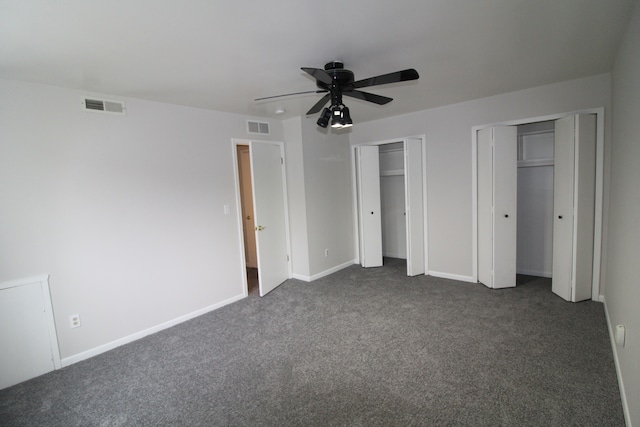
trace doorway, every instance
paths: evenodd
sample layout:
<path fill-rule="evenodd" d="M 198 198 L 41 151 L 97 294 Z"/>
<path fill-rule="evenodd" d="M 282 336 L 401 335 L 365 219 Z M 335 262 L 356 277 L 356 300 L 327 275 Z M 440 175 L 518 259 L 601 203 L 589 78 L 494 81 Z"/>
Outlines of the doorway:
<path fill-rule="evenodd" d="M 383 266 L 383 257 L 406 259 L 407 275 L 412 276 L 427 273 L 426 236 L 426 175 L 424 169 L 426 158 L 424 136 L 419 136 L 354 146 L 353 157 L 354 208 L 355 213 L 357 259 L 364 268 Z"/>
<path fill-rule="evenodd" d="M 246 271 L 247 289 L 249 295 L 259 292 L 259 285 L 255 230 L 253 202 L 253 187 L 251 177 L 251 168 L 250 151 L 248 145 L 237 145 L 236 148 L 241 208 L 243 239 Z"/>
<path fill-rule="evenodd" d="M 291 276 L 290 248 L 284 151 L 283 142 L 239 140 L 232 140 L 233 148 L 234 166 L 236 174 L 236 202 L 240 235 L 241 254 L 245 297 L 257 287 L 259 296 L 264 296 L 276 288 Z"/>

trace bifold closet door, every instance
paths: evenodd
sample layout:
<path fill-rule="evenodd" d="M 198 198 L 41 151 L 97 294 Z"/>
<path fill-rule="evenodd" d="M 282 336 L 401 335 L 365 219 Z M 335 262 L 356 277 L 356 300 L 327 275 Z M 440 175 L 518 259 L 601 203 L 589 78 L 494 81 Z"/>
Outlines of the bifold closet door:
<path fill-rule="evenodd" d="M 477 135 L 477 177 L 478 217 L 478 281 L 491 288 L 515 287 L 516 283 L 517 187 L 517 128 L 513 126 L 481 129 Z"/>
<path fill-rule="evenodd" d="M 357 162 L 357 183 L 359 218 L 360 252 L 360 262 L 363 267 L 378 267 L 383 265 L 382 246 L 381 207 L 379 152 L 378 146 L 357 146 L 356 150 Z"/>
<path fill-rule="evenodd" d="M 406 236 L 407 246 L 407 276 L 413 276 L 425 273 L 424 211 L 423 188 L 422 141 L 419 139 L 410 139 L 404 141 L 405 191 Z"/>
<path fill-rule="evenodd" d="M 584 114 L 563 118 L 555 122 L 554 162 L 554 202 L 552 291 L 565 300 L 576 302 L 591 298 L 592 285 L 595 194 L 596 115 Z"/>

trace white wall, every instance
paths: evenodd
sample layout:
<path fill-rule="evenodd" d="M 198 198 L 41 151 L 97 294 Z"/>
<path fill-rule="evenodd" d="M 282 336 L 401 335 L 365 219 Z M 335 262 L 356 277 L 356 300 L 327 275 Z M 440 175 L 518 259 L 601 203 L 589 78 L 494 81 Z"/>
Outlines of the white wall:
<path fill-rule="evenodd" d="M 245 117 L 229 114 L 126 98 L 127 116 L 86 113 L 79 108 L 83 92 L 47 86 L 0 80 L 0 281 L 48 273 L 62 358 L 71 357 L 173 320 L 232 300 L 242 295 L 242 270 L 236 207 L 231 138 L 251 138 L 245 132 Z M 68 315 L 80 313 L 82 327 L 69 329 Z M 271 139 L 283 140 L 281 122 L 273 122 Z M 231 206 L 231 215 L 224 215 L 223 205 Z"/>
<path fill-rule="evenodd" d="M 638 307 L 640 299 L 640 286 L 638 282 L 638 260 L 640 253 L 640 227 L 638 221 L 640 217 L 640 130 L 638 126 L 640 114 L 640 2 L 636 1 L 632 17 L 614 64 L 612 76 L 613 88 L 613 139 L 611 149 L 610 207 L 608 229 L 608 253 L 606 261 L 605 287 L 605 300 L 611 326 L 624 323 L 627 331 L 625 347 L 615 347 L 619 370 L 626 394 L 628 425 L 640 425 L 640 311 Z"/>
<path fill-rule="evenodd" d="M 309 262 L 307 219 L 303 150 L 302 135 L 302 122 L 300 116 L 283 121 L 284 138 L 286 142 L 285 147 L 288 200 L 289 208 L 290 233 L 292 257 L 292 270 L 294 278 L 305 279 L 310 277 Z"/>
<path fill-rule="evenodd" d="M 327 129 L 319 130 L 315 118 L 301 118 L 301 126 L 303 146 L 303 156 L 306 202 L 308 239 L 309 265 L 310 276 L 320 275 L 337 267 L 352 263 L 354 259 L 353 230 L 353 216 L 351 186 L 350 151 L 348 133 L 338 134 Z M 325 249 L 329 249 L 329 256 L 325 257 Z"/>
<path fill-rule="evenodd" d="M 390 118 L 354 125 L 350 139 L 351 144 L 356 144 L 422 134 L 426 134 L 427 152 L 429 267 L 431 273 L 471 280 L 472 275 L 472 171 L 471 128 L 475 126 L 543 116 L 599 107 L 605 107 L 605 144 L 609 139 L 608 123 L 610 112 L 610 74 L 596 76 L 549 85 Z"/>

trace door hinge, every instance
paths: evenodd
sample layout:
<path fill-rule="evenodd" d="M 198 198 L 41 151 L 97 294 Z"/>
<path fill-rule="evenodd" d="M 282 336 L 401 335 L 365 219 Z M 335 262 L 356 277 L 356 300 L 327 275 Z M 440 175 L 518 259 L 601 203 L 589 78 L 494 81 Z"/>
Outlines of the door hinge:
<path fill-rule="evenodd" d="M 287 253 L 286 257 L 287 261 L 290 261 L 289 255 Z"/>
<path fill-rule="evenodd" d="M 282 156 L 280 160 L 281 160 L 281 165 L 285 164 L 284 163 Z"/>

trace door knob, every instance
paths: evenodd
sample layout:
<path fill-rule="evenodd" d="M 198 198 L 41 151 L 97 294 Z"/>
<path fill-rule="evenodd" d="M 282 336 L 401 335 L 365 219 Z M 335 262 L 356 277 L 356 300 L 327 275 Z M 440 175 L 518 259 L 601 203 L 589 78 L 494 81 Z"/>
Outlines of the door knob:
<path fill-rule="evenodd" d="M 246 218 L 247 220 L 251 220 L 251 219 L 250 215 L 247 215 Z"/>
<path fill-rule="evenodd" d="M 561 219 L 564 217 L 561 215 L 559 215 L 558 218 Z"/>
<path fill-rule="evenodd" d="M 266 227 L 259 225 L 256 228 L 255 226 L 255 230 L 260 231 L 264 230 L 265 228 L 266 230 Z"/>
<path fill-rule="evenodd" d="M 505 214 L 504 217 L 507 218 L 510 216 L 507 214 Z"/>

